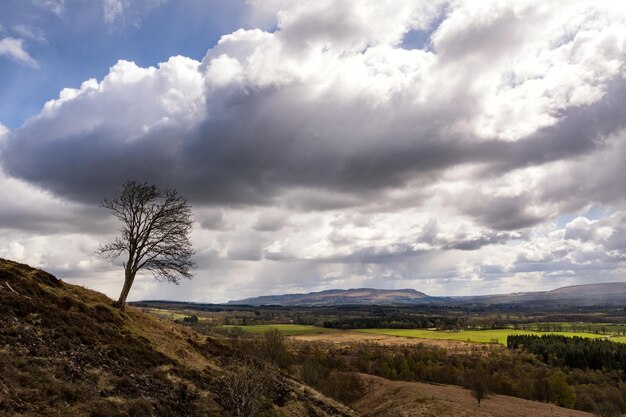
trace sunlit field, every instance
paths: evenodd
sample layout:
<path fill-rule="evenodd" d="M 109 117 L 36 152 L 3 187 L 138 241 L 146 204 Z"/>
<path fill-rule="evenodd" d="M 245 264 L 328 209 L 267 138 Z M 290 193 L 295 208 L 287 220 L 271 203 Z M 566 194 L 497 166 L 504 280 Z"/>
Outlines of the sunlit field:
<path fill-rule="evenodd" d="M 171 311 L 173 310 L 160 309 L 152 308 L 143 308 L 143 312 L 156 316 L 163 319 L 180 320 L 184 319 L 184 318 L 190 316 L 187 314 Z"/>
<path fill-rule="evenodd" d="M 506 344 L 507 337 L 510 335 L 538 335 L 549 334 L 545 332 L 528 331 L 509 329 L 483 330 L 472 330 L 452 332 L 453 331 L 442 331 L 423 329 L 360 329 L 354 331 L 392 336 L 412 337 L 417 338 L 445 340 L 465 341 L 483 343 L 495 343 Z M 549 332 L 551 333 L 571 337 L 576 336 L 590 338 L 605 338 L 605 336 L 589 333 L 559 332 Z"/>
<path fill-rule="evenodd" d="M 480 343 L 497 343 L 505 345 L 509 335 L 532 335 L 557 334 L 569 337 L 575 336 L 589 338 L 607 338 L 609 336 L 591 333 L 566 331 L 560 332 L 543 332 L 508 329 L 485 330 L 447 331 L 443 331 L 424 329 L 360 329 L 356 330 L 346 330 L 349 332 L 358 332 L 390 336 L 395 336 L 428 339 L 462 341 Z M 252 325 L 244 326 L 226 325 L 222 327 L 233 328 L 237 327 L 247 332 L 257 334 L 262 334 L 271 329 L 277 329 L 282 334 L 286 336 L 293 336 L 339 332 L 340 330 L 324 328 L 315 326 L 288 324 L 270 324 L 266 325 Z M 626 343 L 626 336 L 616 336 L 609 339 L 616 342 Z"/>

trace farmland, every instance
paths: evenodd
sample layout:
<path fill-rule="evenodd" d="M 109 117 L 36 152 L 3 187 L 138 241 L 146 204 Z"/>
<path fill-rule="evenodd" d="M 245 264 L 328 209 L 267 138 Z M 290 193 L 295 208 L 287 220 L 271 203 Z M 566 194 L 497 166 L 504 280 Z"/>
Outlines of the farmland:
<path fill-rule="evenodd" d="M 568 352 L 597 348 L 621 351 L 619 345 L 595 343 L 602 340 L 626 343 L 626 308 L 613 306 L 540 308 L 521 306 L 368 306 L 290 306 L 204 305 L 170 302 L 144 302 L 139 306 L 166 319 L 174 319 L 207 336 L 207 341 L 215 338 L 255 357 L 270 358 L 277 365 L 321 392 L 347 404 L 363 397 L 363 409 L 369 409 L 372 401 L 377 404 L 376 389 L 364 396 L 358 381 L 368 375 L 394 381 L 390 388 L 418 389 L 416 384 L 431 383 L 458 386 L 437 393 L 442 397 L 455 391 L 454 398 L 463 398 L 464 410 L 472 407 L 482 415 L 497 415 L 486 413 L 487 405 L 503 401 L 501 415 L 511 415 L 508 405 L 515 401 L 510 396 L 535 401 L 552 404 L 541 412 L 534 410 L 526 415 L 557 414 L 555 404 L 590 413 L 605 404 L 626 412 L 626 390 L 623 377 L 626 361 L 596 355 L 593 362 L 573 362 Z M 559 343 L 537 342 L 550 351 L 547 355 L 533 353 L 525 348 L 506 348 L 507 338 L 512 335 L 544 336 L 549 334 L 565 336 Z M 481 408 L 475 403 L 467 390 L 477 380 L 483 381 L 493 395 Z M 276 337 L 264 333 L 274 328 L 284 335 L 282 348 L 275 346 Z M 407 410 L 423 407 L 420 399 L 408 405 Z M 530 411 L 534 404 L 519 402 L 516 406 Z M 562 415 L 585 415 L 564 410 Z M 431 415 L 447 415 L 433 409 Z"/>
<path fill-rule="evenodd" d="M 489 343 L 499 343 L 505 345 L 508 335 L 538 335 L 549 334 L 544 332 L 529 331 L 509 329 L 482 330 L 443 331 L 424 329 L 361 329 L 360 332 L 394 336 L 428 339 L 464 341 L 468 342 Z M 576 336 L 590 338 L 602 338 L 605 336 L 589 333 L 559 332 L 550 332 L 570 337 Z"/>
<path fill-rule="evenodd" d="M 273 324 L 269 325 L 258 325 L 236 326 L 232 325 L 222 326 L 226 328 L 240 328 L 247 332 L 257 334 L 263 334 L 271 329 L 275 329 L 285 336 L 291 336 L 315 334 L 326 333 L 332 333 L 337 332 L 337 330 L 314 326 L 307 325 L 285 324 Z"/>
<path fill-rule="evenodd" d="M 442 331 L 427 329 L 370 329 L 348 330 L 342 331 L 315 326 L 288 324 L 268 324 L 266 325 L 253 325 L 241 326 L 227 325 L 223 328 L 239 328 L 246 332 L 256 334 L 264 334 L 267 330 L 276 329 L 285 336 L 300 336 L 320 334 L 328 334 L 328 341 L 334 340 L 333 334 L 360 333 L 393 337 L 424 339 L 433 340 L 481 343 L 497 343 L 505 345 L 508 335 L 532 335 L 557 334 L 569 337 L 575 336 L 589 338 L 608 338 L 600 334 L 564 331 L 560 332 L 543 332 L 508 329 L 482 330 Z M 610 339 L 617 342 L 626 342 L 626 337 L 614 337 Z"/>

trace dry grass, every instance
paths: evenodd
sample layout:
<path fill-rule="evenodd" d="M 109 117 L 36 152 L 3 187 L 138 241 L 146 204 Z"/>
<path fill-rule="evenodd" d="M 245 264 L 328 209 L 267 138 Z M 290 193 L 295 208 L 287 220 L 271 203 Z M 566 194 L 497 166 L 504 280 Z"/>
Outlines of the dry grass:
<path fill-rule="evenodd" d="M 224 361 L 240 361 L 238 354 L 214 338 L 204 337 L 179 324 L 149 316 L 132 307 L 123 312 L 114 307 L 112 300 L 102 294 L 77 286 L 67 284 L 42 271 L 0 258 L 0 416 L 41 417 L 139 417 L 164 416 L 179 417 L 232 416 L 219 400 L 219 387 Z M 298 384 L 289 380 L 286 386 L 293 398 L 283 406 L 273 405 L 263 417 L 286 415 L 292 417 L 341 415 L 346 417 L 357 416 L 346 408 L 340 408 L 333 402 L 323 397 L 315 398 L 302 394 Z M 275 370 L 265 367 L 268 385 L 278 384 L 280 377 Z"/>
<path fill-rule="evenodd" d="M 505 348 L 501 345 L 497 344 L 482 344 L 470 343 L 459 341 L 427 339 L 420 339 L 416 338 L 384 335 L 352 331 L 340 331 L 333 333 L 314 334 L 293 336 L 289 337 L 290 340 L 305 342 L 318 342 L 331 343 L 339 347 L 343 347 L 348 348 L 352 345 L 358 343 L 372 343 L 387 346 L 415 346 L 419 345 L 439 347 L 455 353 L 475 353 Z"/>
<path fill-rule="evenodd" d="M 138 337 L 147 339 L 155 350 L 165 355 L 173 361 L 183 364 L 189 368 L 200 371 L 209 368 L 217 371 L 219 367 L 213 359 L 208 357 L 192 347 L 189 341 L 195 342 L 195 344 L 200 345 L 204 343 L 206 339 L 190 329 L 179 325 L 169 320 L 152 317 L 142 313 L 139 308 L 127 307 L 126 313 L 131 320 L 126 321 L 126 327 L 130 332 Z"/>
<path fill-rule="evenodd" d="M 400 381 L 391 381 L 378 377 L 367 375 L 362 375 L 366 388 L 366 395 L 351 405 L 367 417 L 391 416 L 398 417 L 535 417 L 593 417 L 590 413 L 558 407 L 554 405 L 526 400 L 518 398 L 499 395 L 494 395 L 483 401 L 479 407 L 469 391 L 459 387 Z"/>

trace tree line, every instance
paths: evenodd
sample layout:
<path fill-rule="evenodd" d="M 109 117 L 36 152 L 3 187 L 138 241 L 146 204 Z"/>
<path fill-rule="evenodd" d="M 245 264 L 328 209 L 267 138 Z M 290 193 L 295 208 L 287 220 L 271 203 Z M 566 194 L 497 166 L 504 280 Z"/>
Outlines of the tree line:
<path fill-rule="evenodd" d="M 607 417 L 612 412 L 626 412 L 626 380 L 624 371 L 616 366 L 576 367 L 560 359 L 558 347 L 544 355 L 532 351 L 533 347 L 528 341 L 542 338 L 526 339 L 526 345 L 509 343 L 509 349 L 480 345 L 470 345 L 464 352 L 455 352 L 442 348 L 423 345 L 405 346 L 384 346 L 372 344 L 355 344 L 347 348 L 331 344 L 288 341 L 275 330 L 259 336 L 244 332 L 239 328 L 219 328 L 186 322 L 199 331 L 214 335 L 217 329 L 236 350 L 273 363 L 295 377 L 331 397 L 348 404 L 362 394 L 357 373 L 364 373 L 383 377 L 388 379 L 457 385 L 471 390 L 484 399 L 486 393 L 507 395 L 600 414 Z M 602 340 L 595 341 L 583 338 L 582 344 L 589 341 L 591 346 L 602 345 Z M 545 335 L 543 341 L 554 339 Z"/>
<path fill-rule="evenodd" d="M 324 327 L 338 329 L 356 329 L 379 328 L 402 329 L 424 329 L 435 328 L 439 330 L 453 331 L 470 330 L 501 329 L 510 327 L 510 322 L 505 319 L 494 317 L 476 317 L 468 318 L 463 316 L 445 315 L 421 315 L 387 314 L 379 317 L 343 317 L 327 320 L 323 324 Z"/>
<path fill-rule="evenodd" d="M 309 374 L 324 374 L 330 372 L 360 372 L 380 376 L 388 379 L 457 385 L 475 391 L 479 388 L 488 393 L 500 394 L 555 404 L 561 406 L 595 413 L 605 406 L 626 413 L 626 384 L 623 379 L 623 371 L 610 371 L 562 368 L 542 362 L 536 355 L 522 351 L 478 349 L 474 352 L 452 353 L 445 349 L 423 346 L 383 346 L 364 344 L 351 346 L 349 350 L 333 346 L 315 345 L 304 343 L 295 350 L 293 363 L 298 364 Z M 477 380 L 482 384 L 477 387 Z"/>
<path fill-rule="evenodd" d="M 550 334 L 541 336 L 527 335 L 513 335 L 507 337 L 507 346 L 512 349 L 522 348 L 527 351 L 534 354 L 544 362 L 556 366 L 585 369 L 626 372 L 626 344 L 617 343 L 607 340 L 576 337 L 568 337 Z"/>

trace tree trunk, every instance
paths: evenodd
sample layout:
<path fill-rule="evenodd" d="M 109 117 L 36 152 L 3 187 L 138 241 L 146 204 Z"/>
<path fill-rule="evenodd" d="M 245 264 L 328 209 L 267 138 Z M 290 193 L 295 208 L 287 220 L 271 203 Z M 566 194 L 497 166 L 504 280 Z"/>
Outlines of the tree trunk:
<path fill-rule="evenodd" d="M 128 266 L 125 269 L 125 280 L 123 288 L 117 302 L 117 306 L 122 310 L 124 310 L 126 302 L 127 297 L 129 293 L 134 280 L 134 275 Z"/>

